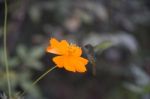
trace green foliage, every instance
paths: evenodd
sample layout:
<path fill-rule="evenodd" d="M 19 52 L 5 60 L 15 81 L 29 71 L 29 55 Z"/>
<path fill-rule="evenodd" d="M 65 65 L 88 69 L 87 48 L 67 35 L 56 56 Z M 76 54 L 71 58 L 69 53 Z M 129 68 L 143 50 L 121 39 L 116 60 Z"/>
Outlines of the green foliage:
<path fill-rule="evenodd" d="M 149 84 L 145 86 L 144 85 L 143 92 L 144 93 L 150 93 L 150 85 Z"/>
<path fill-rule="evenodd" d="M 33 47 L 32 49 L 28 49 L 24 46 L 20 45 L 19 47 L 18 45 L 17 52 L 18 58 L 21 60 L 23 65 L 28 66 L 31 68 L 39 70 L 43 69 L 42 68 L 42 64 L 39 60 L 42 56 L 44 53 L 44 48 L 42 47 Z"/>
<path fill-rule="evenodd" d="M 36 97 L 41 97 L 40 93 L 37 87 L 38 86 L 31 86 L 33 81 L 32 78 L 31 80 L 33 74 L 31 73 L 33 69 L 34 70 L 41 70 L 43 69 L 43 65 L 41 61 L 40 63 L 40 58 L 43 56 L 44 52 L 44 48 L 41 46 L 37 46 L 30 49 L 23 45 L 18 45 L 16 52 L 17 53 L 13 56 L 12 57 L 8 56 L 8 60 L 10 69 L 11 69 L 9 73 L 10 74 L 10 78 L 12 90 L 13 94 L 15 95 L 17 92 L 16 88 L 19 86 L 24 90 L 30 95 Z M 6 79 L 6 74 L 4 70 L 5 70 L 4 63 L 3 53 L 3 49 L 1 47 L 0 50 L 0 82 L 0 88 L 6 92 L 7 92 L 6 88 L 7 84 Z"/>
<path fill-rule="evenodd" d="M 99 54 L 101 53 L 106 49 L 111 48 L 109 47 L 113 46 L 112 42 L 110 41 L 105 41 L 99 44 L 94 47 L 94 51 Z"/>

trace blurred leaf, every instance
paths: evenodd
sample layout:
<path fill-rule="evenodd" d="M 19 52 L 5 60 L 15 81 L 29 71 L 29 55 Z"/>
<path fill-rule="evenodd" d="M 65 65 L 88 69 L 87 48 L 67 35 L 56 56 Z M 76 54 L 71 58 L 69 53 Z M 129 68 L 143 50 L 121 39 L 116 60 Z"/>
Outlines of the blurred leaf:
<path fill-rule="evenodd" d="M 30 94 L 32 96 L 39 98 L 41 97 L 41 95 L 38 88 L 35 86 L 37 85 L 33 86 L 32 83 L 34 81 L 31 81 L 31 74 L 33 74 L 29 71 L 23 71 L 20 75 L 19 79 L 19 83 L 23 89 L 24 89 L 26 93 Z"/>
<path fill-rule="evenodd" d="M 143 92 L 146 93 L 150 93 L 150 85 L 146 85 L 145 87 L 144 85 Z"/>
<path fill-rule="evenodd" d="M 130 83 L 124 83 L 124 87 L 129 90 L 136 93 L 142 93 L 143 89 L 142 86 L 140 86 Z"/>
<path fill-rule="evenodd" d="M 40 12 L 42 12 L 40 8 L 40 6 L 34 5 L 33 7 L 32 5 L 29 11 L 29 14 L 32 21 L 38 23 L 36 22 L 40 21 L 41 15 L 42 13 Z"/>
<path fill-rule="evenodd" d="M 86 2 L 85 4 L 86 8 L 96 15 L 98 18 L 104 21 L 108 20 L 108 14 L 106 9 L 105 6 L 101 5 L 101 3 L 100 3 Z"/>
<path fill-rule="evenodd" d="M 20 44 L 17 48 L 17 52 L 18 56 L 22 59 L 26 59 L 28 57 L 27 54 L 27 48 L 25 46 L 21 45 Z"/>
<path fill-rule="evenodd" d="M 18 81 L 18 77 L 19 78 L 15 71 L 10 71 L 9 74 L 10 76 L 11 86 L 13 89 L 16 85 Z M 7 79 L 6 81 L 7 76 L 6 78 L 7 75 L 5 71 L 1 71 L 0 74 L 0 87 L 5 89 L 5 88 L 7 85 Z"/>
<path fill-rule="evenodd" d="M 37 70 L 41 70 L 43 67 L 42 68 L 42 63 L 40 61 L 32 59 L 28 59 L 25 64 L 29 67 Z"/>
<path fill-rule="evenodd" d="M 7 55 L 8 61 L 10 68 L 15 67 L 20 63 L 18 58 L 17 57 L 13 57 L 11 58 L 8 56 Z M 1 66 L 5 66 L 4 57 L 4 53 L 2 48 L 0 48 L 0 60 Z"/>
<path fill-rule="evenodd" d="M 78 11 L 78 13 L 76 14 L 80 15 L 81 19 L 84 23 L 88 23 L 88 24 L 93 22 L 93 16 L 90 14 L 83 11 Z"/>
<path fill-rule="evenodd" d="M 100 53 L 113 45 L 112 44 L 110 41 L 105 41 L 99 44 L 94 47 L 94 51 L 99 54 Z"/>
<path fill-rule="evenodd" d="M 39 59 L 40 58 L 44 55 L 45 49 L 42 47 L 36 47 L 32 48 L 30 52 L 30 56 L 33 58 Z"/>
<path fill-rule="evenodd" d="M 41 95 L 37 87 L 33 86 L 32 87 L 32 83 L 28 81 L 29 82 L 22 82 L 21 85 L 23 88 L 24 90 L 25 88 L 26 92 L 29 92 L 27 93 L 32 94 L 32 96 L 39 98 L 41 97 Z"/>
<path fill-rule="evenodd" d="M 14 58 L 10 58 L 9 61 L 9 65 L 12 67 L 17 67 L 20 62 L 18 58 L 16 57 L 12 57 Z"/>

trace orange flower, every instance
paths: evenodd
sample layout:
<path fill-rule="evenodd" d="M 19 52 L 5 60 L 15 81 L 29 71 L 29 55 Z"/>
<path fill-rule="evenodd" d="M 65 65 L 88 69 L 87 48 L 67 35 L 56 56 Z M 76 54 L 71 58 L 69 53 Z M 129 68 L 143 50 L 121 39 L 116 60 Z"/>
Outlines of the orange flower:
<path fill-rule="evenodd" d="M 82 52 L 81 48 L 77 46 L 74 44 L 70 44 L 65 40 L 61 40 L 60 42 L 58 41 L 54 38 L 50 39 L 50 44 L 47 48 L 47 52 L 59 55 L 59 56 L 54 57 L 53 59 L 54 63 L 58 66 L 56 67 L 63 68 L 63 66 L 66 70 L 74 72 L 84 72 L 86 71 L 86 67 L 85 66 L 88 62 L 88 60 L 84 58 L 81 57 Z"/>

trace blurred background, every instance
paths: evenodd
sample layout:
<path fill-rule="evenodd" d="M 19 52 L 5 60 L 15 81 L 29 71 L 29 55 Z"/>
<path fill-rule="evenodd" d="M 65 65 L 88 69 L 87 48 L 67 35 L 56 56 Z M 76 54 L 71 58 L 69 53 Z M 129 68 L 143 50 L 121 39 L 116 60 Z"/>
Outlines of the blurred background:
<path fill-rule="evenodd" d="M 10 75 L 12 90 L 14 96 L 19 92 L 26 90 L 24 97 L 26 99 L 150 99 L 150 0 L 7 0 L 8 2 L 7 44 L 8 52 L 8 58 L 10 70 Z M 32 82 L 49 68 L 53 67 L 55 65 L 51 59 L 55 55 L 45 52 L 45 48 L 48 46 L 50 37 L 54 37 L 60 40 L 65 39 L 72 43 L 75 43 L 83 48 L 83 56 L 89 59 L 89 63 L 87 66 L 87 73 L 74 73 L 66 71 L 63 69 L 55 69 L 50 73 L 35 86 L 31 86 Z M 1 98 L 4 93 L 7 95 L 7 88 L 3 49 L 3 33 L 4 11 L 4 1 L 0 0 L 0 90 Z"/>

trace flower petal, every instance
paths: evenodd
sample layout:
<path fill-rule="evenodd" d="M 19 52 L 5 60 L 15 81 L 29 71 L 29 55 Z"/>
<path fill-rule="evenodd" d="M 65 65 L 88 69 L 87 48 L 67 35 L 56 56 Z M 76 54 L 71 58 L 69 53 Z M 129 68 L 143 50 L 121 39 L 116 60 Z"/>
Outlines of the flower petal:
<path fill-rule="evenodd" d="M 75 63 L 73 58 L 72 60 L 72 57 L 65 56 L 64 59 L 64 68 L 69 71 L 75 72 L 76 70 L 75 69 L 75 65 L 74 67 Z"/>
<path fill-rule="evenodd" d="M 79 63 L 75 66 L 76 70 L 76 71 L 81 72 L 85 72 L 86 71 L 86 67 L 81 63 L 79 65 Z"/>
<path fill-rule="evenodd" d="M 80 47 L 77 47 L 76 46 L 75 51 L 73 55 L 76 56 L 81 56 L 82 52 L 81 48 Z"/>
<path fill-rule="evenodd" d="M 50 40 L 50 44 L 52 47 L 56 47 L 59 46 L 59 41 L 54 38 L 51 38 Z"/>
<path fill-rule="evenodd" d="M 69 45 L 67 41 L 65 40 L 63 40 L 60 42 L 54 38 L 51 38 L 50 42 L 50 46 L 46 49 L 46 51 L 54 54 L 63 55 L 67 53 L 68 51 L 68 47 Z"/>
<path fill-rule="evenodd" d="M 76 72 L 75 67 L 69 65 L 65 65 L 64 68 L 69 71 Z"/>
<path fill-rule="evenodd" d="M 81 56 L 82 52 L 81 48 L 75 45 L 76 44 L 71 44 L 68 49 L 69 53 L 70 54 L 74 56 Z"/>
<path fill-rule="evenodd" d="M 70 57 L 65 57 L 66 62 L 65 60 L 64 63 L 65 61 L 64 65 L 65 69 L 69 71 L 76 72 L 85 72 L 86 70 L 86 69 L 83 63 L 78 57 L 73 57 L 75 56 L 72 57 L 68 56 Z"/>
<path fill-rule="evenodd" d="M 85 65 L 88 63 L 88 60 L 84 58 L 80 57 L 77 58 Z"/>
<path fill-rule="evenodd" d="M 47 47 L 46 51 L 50 53 L 56 54 L 60 54 L 60 53 L 56 48 L 52 48 L 50 45 L 49 47 Z"/>
<path fill-rule="evenodd" d="M 76 69 L 77 72 L 85 72 L 86 70 L 85 64 L 88 64 L 87 63 L 86 59 L 79 57 L 75 58 L 74 59 L 75 63 L 74 64 L 76 65 L 74 65 Z M 85 62 L 86 60 L 86 63 Z"/>
<path fill-rule="evenodd" d="M 89 61 L 81 57 L 77 57 L 63 56 L 57 56 L 53 58 L 53 60 L 58 67 L 60 68 L 64 67 L 66 70 L 74 72 L 85 72 L 86 70 L 85 64 L 86 66 L 87 62 Z"/>
<path fill-rule="evenodd" d="M 60 68 L 62 68 L 64 65 L 64 57 L 62 56 L 57 56 L 53 58 L 54 63 Z"/>
<path fill-rule="evenodd" d="M 60 42 L 61 46 L 68 48 L 69 44 L 66 40 L 63 40 Z"/>
<path fill-rule="evenodd" d="M 55 38 L 51 38 L 50 40 L 50 44 L 47 48 L 46 51 L 50 53 L 57 54 L 59 54 L 60 56 L 61 53 L 59 49 L 59 40 L 58 42 Z"/>
<path fill-rule="evenodd" d="M 61 53 L 61 55 L 64 55 L 68 53 L 68 51 L 69 43 L 65 40 L 63 40 L 59 43 L 61 44 L 57 47 L 60 49 Z"/>

